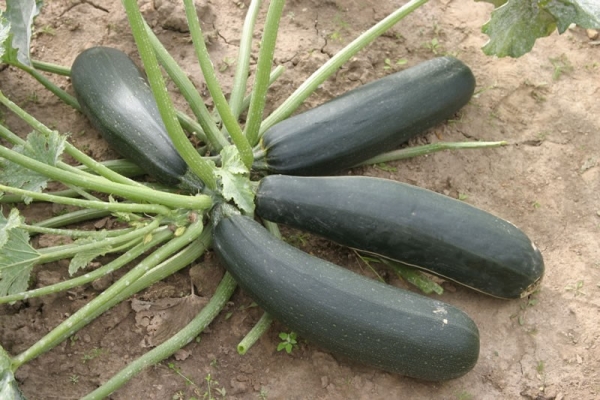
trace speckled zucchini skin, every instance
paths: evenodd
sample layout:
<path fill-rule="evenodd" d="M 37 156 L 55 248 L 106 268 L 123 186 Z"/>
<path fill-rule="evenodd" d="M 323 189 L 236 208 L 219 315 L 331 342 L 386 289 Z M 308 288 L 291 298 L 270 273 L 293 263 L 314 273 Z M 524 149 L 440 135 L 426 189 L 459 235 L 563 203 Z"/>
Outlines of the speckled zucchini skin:
<path fill-rule="evenodd" d="M 524 232 L 509 222 L 461 201 L 418 187 L 390 180 L 368 177 L 299 177 L 274 175 L 262 178 L 256 196 L 256 214 L 263 218 L 317 234 L 343 245 L 407 263 L 493 296 L 501 298 L 517 298 L 525 296 L 536 288 L 544 275 L 544 262 L 540 252 Z"/>
<path fill-rule="evenodd" d="M 71 69 L 71 78 L 74 91 L 83 112 L 112 148 L 122 156 L 134 162 L 147 173 L 165 185 L 178 185 L 187 171 L 187 165 L 176 150 L 166 130 L 151 90 L 144 76 L 133 61 L 123 51 L 106 47 L 94 47 L 84 51 L 76 57 Z"/>
<path fill-rule="evenodd" d="M 448 304 L 370 279 L 308 254 L 274 237 L 261 225 L 248 217 L 236 215 L 221 220 L 215 228 L 213 243 L 214 250 L 241 287 L 254 299 L 258 305 L 303 338 L 337 355 L 385 370 L 424 380 L 439 381 L 460 377 L 473 368 L 477 361 L 479 352 L 479 334 L 475 323 L 462 311 Z"/>
<path fill-rule="evenodd" d="M 266 131 L 262 140 L 262 146 L 266 153 L 267 170 L 271 173 L 294 175 L 328 175 L 356 165 L 384 152 L 393 150 L 402 143 L 451 117 L 471 99 L 475 86 L 475 79 L 469 67 L 454 57 L 439 57 L 356 88 L 320 106 L 282 121 Z"/>

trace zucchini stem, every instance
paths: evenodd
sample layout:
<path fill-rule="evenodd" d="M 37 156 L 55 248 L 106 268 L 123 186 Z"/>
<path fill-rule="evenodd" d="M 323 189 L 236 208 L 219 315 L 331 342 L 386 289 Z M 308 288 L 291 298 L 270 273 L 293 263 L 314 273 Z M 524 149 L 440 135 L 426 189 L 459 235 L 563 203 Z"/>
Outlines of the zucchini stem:
<path fill-rule="evenodd" d="M 85 326 L 107 310 L 148 285 L 155 282 L 147 279 L 143 281 L 146 286 L 140 285 L 141 279 L 159 264 L 191 243 L 195 246 L 194 241 L 203 233 L 203 226 L 201 220 L 189 225 L 181 236 L 175 238 L 159 248 L 147 257 L 120 279 L 99 295 L 60 324 L 28 349 L 13 358 L 12 367 L 13 371 L 25 363 L 48 351 Z M 176 266 L 182 268 L 190 262 L 185 258 L 186 264 L 182 265 L 178 261 L 165 263 L 170 266 Z M 197 249 L 193 249 L 197 258 Z"/>
<path fill-rule="evenodd" d="M 203 331 L 214 319 L 222 310 L 235 290 L 236 284 L 232 276 L 226 272 L 210 301 L 190 323 L 169 339 L 127 365 L 126 367 L 97 389 L 83 398 L 83 400 L 102 399 L 106 397 L 129 381 L 133 377 L 144 369 L 165 359 L 189 343 Z"/>
<path fill-rule="evenodd" d="M 196 54 L 209 91 L 223 123 L 240 154 L 242 160 L 248 169 L 252 167 L 253 158 L 252 149 L 247 139 L 243 134 L 242 130 L 227 101 L 222 91 L 215 73 L 204 39 L 193 0 L 184 0 L 185 9 L 187 20 Z"/>
<path fill-rule="evenodd" d="M 113 272 L 134 260 L 145 252 L 154 247 L 173 237 L 172 231 L 168 229 L 164 229 L 158 232 L 153 232 L 151 241 L 146 242 L 142 241 L 114 260 L 107 264 L 90 272 L 74 278 L 51 285 L 11 295 L 0 297 L 0 304 L 8 303 L 22 300 L 56 293 L 89 283 Z"/>
<path fill-rule="evenodd" d="M 296 90 L 293 94 L 289 97 L 270 115 L 263 122 L 260 129 L 259 138 L 263 136 L 267 129 L 291 115 L 304 101 L 309 96 L 326 80 L 338 70 L 343 64 L 402 19 L 412 12 L 428 2 L 428 0 L 412 0 L 407 3 L 362 34 L 326 62 L 305 81 Z"/>
<path fill-rule="evenodd" d="M 199 155 L 186 136 L 178 121 L 175 109 L 167 91 L 159 65 L 145 28 L 143 18 L 135 0 L 123 0 L 125 9 L 134 38 L 148 77 L 149 82 L 167 131 L 172 140 L 175 147 L 187 164 L 190 170 L 198 176 L 211 191 L 217 188 L 213 167 Z"/>
<path fill-rule="evenodd" d="M 144 23 L 145 29 L 148 35 L 150 41 L 159 61 L 169 76 L 177 86 L 186 100 L 192 112 L 199 122 L 203 133 L 211 146 L 216 152 L 220 152 L 221 149 L 230 144 L 227 140 L 211 117 L 210 113 L 206 107 L 202 98 L 193 84 L 171 55 L 167 51 L 146 22 Z"/>
<path fill-rule="evenodd" d="M 283 8 L 285 4 L 285 0 L 272 0 L 269 6 L 260 47 L 254 85 L 248 115 L 247 121 L 244 132 L 251 146 L 254 146 L 258 141 L 261 122 L 263 118 L 263 113 L 266 100 L 266 95 L 269 85 L 269 78 L 272 66 L 278 30 Z"/>
<path fill-rule="evenodd" d="M 41 174 L 47 177 L 64 183 L 81 187 L 87 189 L 124 197 L 133 201 L 154 203 L 164 206 L 174 208 L 181 208 L 195 210 L 204 210 L 212 207 L 212 201 L 210 197 L 206 195 L 187 196 L 168 193 L 147 188 L 143 186 L 139 187 L 127 185 L 110 181 L 104 178 L 92 175 L 84 176 L 55 167 L 30 158 L 17 152 L 0 145 L 0 157 L 4 158 Z M 22 189 L 16 189 L 7 187 L 9 191 L 16 193 Z M 53 196 L 57 198 L 50 201 L 60 200 L 65 198 L 57 196 Z M 36 196 L 44 195 L 51 196 L 51 195 L 37 193 Z"/>
<path fill-rule="evenodd" d="M 504 146 L 508 144 L 506 141 L 499 141 L 495 142 L 439 142 L 426 145 L 404 148 L 381 154 L 363 162 L 358 165 L 368 165 L 377 164 L 411 158 L 413 157 L 425 155 L 444 150 L 471 149 L 492 148 Z"/>
<path fill-rule="evenodd" d="M 237 350 L 240 355 L 246 354 L 247 352 L 270 327 L 273 321 L 273 319 L 271 315 L 265 312 L 264 312 L 260 319 L 239 343 L 237 346 Z"/>
<path fill-rule="evenodd" d="M 242 31 L 234 81 L 229 102 L 233 115 L 237 120 L 244 109 L 244 96 L 246 92 L 247 80 L 248 76 L 254 29 L 260 8 L 262 4 L 262 0 L 252 0 L 248 8 Z"/>

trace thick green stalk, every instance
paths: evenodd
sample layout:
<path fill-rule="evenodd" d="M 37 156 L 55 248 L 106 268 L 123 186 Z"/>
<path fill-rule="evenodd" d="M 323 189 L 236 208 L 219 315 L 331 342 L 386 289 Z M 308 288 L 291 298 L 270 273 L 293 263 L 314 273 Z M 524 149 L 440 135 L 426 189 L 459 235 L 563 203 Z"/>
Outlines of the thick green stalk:
<path fill-rule="evenodd" d="M 243 111 L 244 96 L 246 92 L 247 80 L 249 72 L 250 58 L 252 50 L 252 43 L 254 32 L 255 23 L 263 0 L 252 0 L 248 8 L 242 31 L 234 81 L 229 102 L 233 116 L 237 119 Z"/>
<path fill-rule="evenodd" d="M 269 82 L 269 87 L 282 75 L 285 70 L 285 69 L 282 65 L 278 65 L 280 66 L 275 67 L 271 73 L 270 75 Z M 245 96 L 242 103 L 241 112 L 245 111 L 249 108 L 252 97 L 252 96 L 251 92 L 249 95 Z"/>
<path fill-rule="evenodd" d="M 105 398 L 129 381 L 133 377 L 147 367 L 154 365 L 170 356 L 189 343 L 196 337 L 210 324 L 223 308 L 233 293 L 236 287 L 236 283 L 230 274 L 226 273 L 209 302 L 190 323 L 171 338 L 129 364 L 107 382 L 97 389 L 83 398 L 84 400 L 101 399 Z"/>
<path fill-rule="evenodd" d="M 71 237 L 72 238 L 93 237 L 102 238 L 119 236 L 134 230 L 136 228 L 130 228 L 102 230 L 98 231 L 94 230 L 64 229 L 44 227 L 34 225 L 20 224 L 19 228 L 23 229 L 31 233 L 38 234 L 48 234 Z"/>
<path fill-rule="evenodd" d="M 310 95 L 327 79 L 339 69 L 348 60 L 378 37 L 387 31 L 395 24 L 406 16 L 426 3 L 429 0 L 411 0 L 400 8 L 366 31 L 331 58 L 316 71 L 285 101 L 268 117 L 263 121 L 259 136 L 261 138 L 265 131 L 276 123 L 290 116 L 303 102 Z"/>
<path fill-rule="evenodd" d="M 83 209 L 56 216 L 33 224 L 40 227 L 46 227 L 55 228 L 75 224 L 86 221 L 93 220 L 105 217 L 111 214 L 111 211 L 105 210 Z"/>
<path fill-rule="evenodd" d="M 185 11 L 193 42 L 200 66 L 210 93 L 223 123 L 240 154 L 242 161 L 249 170 L 253 162 L 253 155 L 251 147 L 230 107 L 222 91 L 216 76 L 204 39 L 193 0 L 184 0 Z"/>
<path fill-rule="evenodd" d="M 91 176 L 82 176 L 78 174 L 62 170 L 56 167 L 37 161 L 0 145 L 0 156 L 12 162 L 16 163 L 50 178 L 54 180 L 88 189 L 119 196 L 135 201 L 154 203 L 174 208 L 179 208 L 199 210 L 209 209 L 212 205 L 211 197 L 204 195 L 188 196 L 180 195 L 149 189 L 143 186 L 139 187 L 113 182 L 101 177 Z"/>
<path fill-rule="evenodd" d="M 163 229 L 162 231 L 153 233 L 151 240 L 147 242 L 143 240 L 116 259 L 105 265 L 92 271 L 74 278 L 51 285 L 11 295 L 0 297 L 0 304 L 10 303 L 17 301 L 56 293 L 67 290 L 86 284 L 111 273 L 134 260 L 142 254 L 154 247 L 173 237 L 173 232 L 168 229 Z"/>
<path fill-rule="evenodd" d="M 162 205 L 154 204 L 125 203 L 119 202 L 110 202 L 86 200 L 68 197 L 59 196 L 15 188 L 8 186 L 0 185 L 0 191 L 8 192 L 25 197 L 30 197 L 39 201 L 51 202 L 56 204 L 60 204 L 93 209 L 106 210 L 112 212 L 132 212 L 166 215 L 171 214 L 171 209 Z"/>
<path fill-rule="evenodd" d="M 20 64 L 15 65 L 28 73 L 37 80 L 47 89 L 54 94 L 64 102 L 75 109 L 80 110 L 80 107 L 75 97 L 74 97 L 61 88 L 39 72 L 39 71 L 35 69 L 19 63 Z"/>
<path fill-rule="evenodd" d="M 147 34 L 142 16 L 135 0 L 123 0 L 131 29 L 155 98 L 163 121 L 175 147 L 186 162 L 190 170 L 199 177 L 210 190 L 216 189 L 216 180 L 213 169 L 209 163 L 200 156 L 185 135 L 178 121 L 175 109 L 167 91 L 161 71 L 153 49 Z"/>
<path fill-rule="evenodd" d="M 269 328 L 274 319 L 266 312 L 264 312 L 260 319 L 250 331 L 246 335 L 238 345 L 237 348 L 238 353 L 242 355 L 246 353 L 258 340 Z M 269 221 L 263 221 L 264 224 L 271 234 L 280 239 L 283 239 L 277 224 Z"/>
<path fill-rule="evenodd" d="M 260 319 L 242 340 L 237 346 L 237 350 L 240 355 L 244 355 L 254 344 L 269 328 L 273 321 L 273 319 L 271 315 L 265 312 L 264 312 Z"/>
<path fill-rule="evenodd" d="M 32 60 L 32 64 L 35 69 L 42 71 L 64 76 L 70 76 L 70 68 L 59 65 L 38 60 Z"/>
<path fill-rule="evenodd" d="M 14 371 L 20 366 L 29 361 L 48 351 L 75 333 L 111 307 L 123 300 L 122 296 L 124 292 L 130 295 L 137 292 L 131 292 L 133 287 L 139 290 L 144 289 L 134 285 L 137 281 L 157 265 L 195 240 L 201 235 L 203 228 L 201 221 L 197 221 L 189 226 L 181 236 L 175 238 L 159 248 L 147 257 L 115 283 L 83 307 L 60 324 L 45 336 L 25 351 L 13 358 L 12 367 Z"/>
<path fill-rule="evenodd" d="M 159 61 L 169 76 L 179 89 L 202 128 L 203 132 L 212 148 L 217 152 L 230 144 L 221 132 L 212 118 L 210 113 L 206 107 L 203 100 L 198 91 L 182 69 L 164 47 L 148 25 L 144 25 L 150 41 Z"/>
<path fill-rule="evenodd" d="M 145 237 L 157 229 L 160 226 L 161 218 L 155 218 L 145 226 L 127 233 L 114 237 L 109 237 L 99 241 L 86 244 L 75 244 L 63 246 L 59 246 L 55 249 L 51 248 L 44 248 L 45 251 L 40 255 L 40 264 L 73 257 L 78 253 L 82 253 L 99 248 L 104 248 L 109 249 L 134 240 Z"/>
<path fill-rule="evenodd" d="M 358 165 L 368 165 L 377 164 L 411 158 L 413 157 L 425 155 L 444 150 L 493 148 L 507 145 L 507 142 L 503 141 L 499 141 L 497 142 L 439 142 L 426 145 L 404 148 L 381 154 L 363 162 Z"/>
<path fill-rule="evenodd" d="M 79 150 L 74 146 L 67 142 L 65 145 L 65 152 L 71 156 L 76 160 L 101 176 L 118 183 L 127 184 L 134 186 L 141 186 L 141 184 L 119 174 L 111 170 Z M 0 91 L 0 102 L 6 106 L 35 130 L 45 135 L 49 136 L 54 132 L 10 100 Z M 0 134 L 8 138 L 11 142 L 25 145 L 26 142 L 5 128 L 1 130 Z M 76 168 L 59 161 L 58 166 L 63 169 L 73 172 L 77 172 Z"/>
<path fill-rule="evenodd" d="M 251 146 L 254 146 L 258 142 L 260 126 L 263 118 L 263 113 L 266 100 L 266 95 L 269 85 L 269 79 L 272 65 L 280 19 L 285 4 L 285 0 L 272 0 L 269 7 L 267 15 L 262 39 L 259 54 L 255 80 L 252 95 L 247 122 L 245 128 L 245 134 Z"/>

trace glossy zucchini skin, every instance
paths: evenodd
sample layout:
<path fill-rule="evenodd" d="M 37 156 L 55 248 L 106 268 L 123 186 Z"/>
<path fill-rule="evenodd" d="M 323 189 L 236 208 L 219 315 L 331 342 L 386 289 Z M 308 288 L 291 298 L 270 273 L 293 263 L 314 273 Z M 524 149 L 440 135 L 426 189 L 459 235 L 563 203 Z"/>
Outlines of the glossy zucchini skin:
<path fill-rule="evenodd" d="M 256 198 L 256 212 L 261 218 L 311 232 L 346 246 L 362 250 L 406 263 L 499 298 L 519 298 L 531 293 L 541 281 L 544 271 L 542 255 L 525 233 L 509 222 L 461 201 L 418 187 L 390 180 L 368 177 L 300 177 L 273 175 L 261 179 Z"/>
<path fill-rule="evenodd" d="M 71 77 L 73 88 L 83 113 L 100 132 L 109 145 L 122 156 L 132 161 L 142 168 L 145 172 L 165 185 L 178 185 L 189 168 L 176 150 L 166 130 L 153 95 L 145 77 L 133 61 L 122 51 L 107 47 L 94 47 L 84 51 L 77 56 L 71 68 Z"/>
<path fill-rule="evenodd" d="M 392 150 L 401 144 L 452 116 L 471 99 L 475 86 L 475 77 L 467 65 L 452 57 L 438 57 L 354 89 L 322 105 L 278 123 L 266 131 L 261 142 L 265 153 L 266 168 L 269 173 L 296 175 L 328 175 L 356 165 L 384 152 Z"/>
<path fill-rule="evenodd" d="M 257 222 L 245 216 L 235 215 L 221 220 L 214 231 L 213 246 L 216 253 L 239 284 L 259 306 L 305 339 L 333 353 L 361 363 L 371 365 L 387 371 L 425 380 L 440 381 L 460 377 L 473 368 L 477 361 L 480 346 L 478 329 L 473 321 L 462 311 L 448 304 L 370 279 L 308 254 L 276 238 Z"/>

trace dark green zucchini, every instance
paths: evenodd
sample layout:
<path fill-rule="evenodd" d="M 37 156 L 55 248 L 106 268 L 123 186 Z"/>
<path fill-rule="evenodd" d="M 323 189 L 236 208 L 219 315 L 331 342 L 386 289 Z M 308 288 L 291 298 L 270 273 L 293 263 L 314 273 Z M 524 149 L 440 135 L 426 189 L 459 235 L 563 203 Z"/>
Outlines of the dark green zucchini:
<path fill-rule="evenodd" d="M 461 377 L 475 366 L 479 352 L 479 334 L 475 323 L 462 311 L 448 304 L 370 279 L 308 254 L 276 238 L 254 220 L 244 216 L 235 215 L 219 221 L 214 232 L 213 245 L 215 251 L 238 283 L 265 311 L 309 341 L 343 357 L 389 371 L 425 380 L 438 381 Z"/>
<path fill-rule="evenodd" d="M 153 95 L 145 77 L 133 61 L 123 51 L 106 47 L 94 47 L 84 51 L 76 57 L 71 69 L 71 79 L 74 90 L 82 111 L 113 149 L 142 168 L 147 173 L 165 185 L 179 185 L 183 179 L 190 180 L 187 165 L 175 148 L 166 130 Z M 200 180 L 193 180 L 192 187 L 201 188 Z"/>
<path fill-rule="evenodd" d="M 394 181 L 368 177 L 298 177 L 273 175 L 262 178 L 256 196 L 256 214 L 267 220 L 281 223 L 317 234 L 343 245 L 376 254 L 406 263 L 499 298 L 519 298 L 531 293 L 540 282 L 544 272 L 542 255 L 525 233 L 510 223 L 468 204 L 428 190 Z"/>
<path fill-rule="evenodd" d="M 262 146 L 266 154 L 261 167 L 271 173 L 294 175 L 327 175 L 356 165 L 386 151 L 390 151 L 415 136 L 452 116 L 471 99 L 475 86 L 475 79 L 470 69 L 460 61 L 451 57 L 440 57 L 422 63 L 352 90 L 322 105 L 278 123 L 266 131 L 262 140 Z"/>

